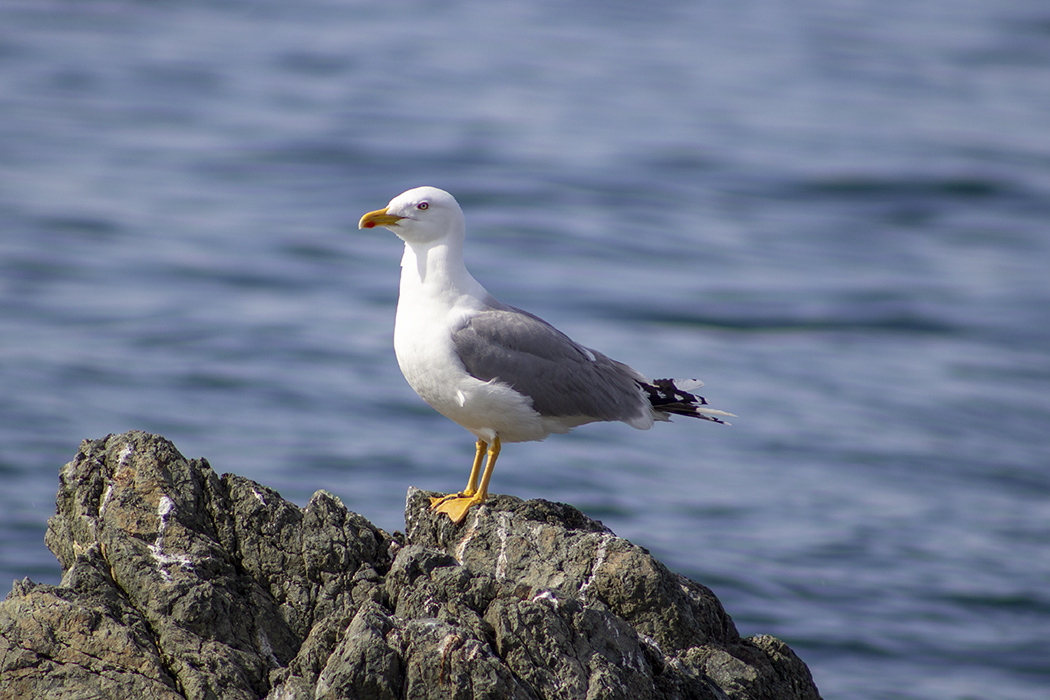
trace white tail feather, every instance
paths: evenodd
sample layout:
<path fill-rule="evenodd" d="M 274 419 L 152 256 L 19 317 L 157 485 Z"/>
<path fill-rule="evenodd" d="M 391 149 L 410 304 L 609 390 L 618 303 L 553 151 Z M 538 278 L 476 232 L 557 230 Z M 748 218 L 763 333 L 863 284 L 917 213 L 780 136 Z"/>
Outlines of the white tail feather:
<path fill-rule="evenodd" d="M 682 391 L 690 393 L 695 390 L 701 388 L 706 384 L 702 381 L 697 379 L 673 379 L 672 381 L 676 387 Z"/>

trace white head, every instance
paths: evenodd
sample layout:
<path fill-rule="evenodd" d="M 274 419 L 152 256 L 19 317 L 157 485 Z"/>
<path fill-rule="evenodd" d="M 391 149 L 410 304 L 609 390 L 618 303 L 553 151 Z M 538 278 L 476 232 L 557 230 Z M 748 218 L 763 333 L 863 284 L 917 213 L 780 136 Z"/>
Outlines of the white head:
<path fill-rule="evenodd" d="M 366 213 L 359 222 L 359 228 L 386 227 L 410 245 L 439 243 L 453 237 L 462 240 L 465 228 L 463 212 L 455 199 L 446 191 L 432 187 L 419 187 L 405 192 L 392 199 L 386 208 Z"/>

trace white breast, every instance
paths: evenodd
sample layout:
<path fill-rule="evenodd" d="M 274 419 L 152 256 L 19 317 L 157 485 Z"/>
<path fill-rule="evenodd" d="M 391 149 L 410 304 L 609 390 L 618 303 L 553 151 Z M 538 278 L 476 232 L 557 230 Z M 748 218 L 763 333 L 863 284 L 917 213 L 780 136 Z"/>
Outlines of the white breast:
<path fill-rule="evenodd" d="M 459 359 L 452 342 L 451 329 L 460 327 L 468 317 L 478 309 L 481 303 L 477 296 L 461 294 L 453 297 L 432 293 L 413 284 L 406 285 L 403 280 L 395 321 L 394 346 L 400 368 L 411 387 L 438 412 L 462 426 L 479 438 L 490 442 L 497 434 L 505 442 L 541 440 L 553 431 L 534 409 L 529 399 L 499 381 L 483 382 L 468 373 Z M 557 425 L 554 431 L 562 432 Z"/>

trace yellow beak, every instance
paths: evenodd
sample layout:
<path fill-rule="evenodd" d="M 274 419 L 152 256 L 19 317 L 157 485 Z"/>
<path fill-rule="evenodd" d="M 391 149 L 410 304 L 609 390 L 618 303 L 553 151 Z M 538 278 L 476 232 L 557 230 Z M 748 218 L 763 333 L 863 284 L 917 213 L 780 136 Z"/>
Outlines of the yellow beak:
<path fill-rule="evenodd" d="M 368 212 L 359 220 L 359 229 L 372 228 L 378 226 L 388 227 L 395 224 L 404 217 L 388 214 L 385 208 L 384 209 Z"/>

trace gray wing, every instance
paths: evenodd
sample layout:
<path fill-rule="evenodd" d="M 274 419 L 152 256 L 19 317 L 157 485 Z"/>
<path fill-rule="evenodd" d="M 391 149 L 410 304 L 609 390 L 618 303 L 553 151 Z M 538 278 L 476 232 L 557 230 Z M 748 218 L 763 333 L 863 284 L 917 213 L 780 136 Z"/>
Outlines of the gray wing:
<path fill-rule="evenodd" d="M 597 420 L 628 420 L 640 417 L 648 408 L 648 401 L 641 392 L 639 381 L 646 380 L 633 369 L 602 354 L 579 345 L 545 321 L 525 311 L 501 304 L 493 299 L 491 305 L 472 317 L 451 335 L 455 348 L 468 373 L 482 381 L 499 380 L 532 399 L 534 409 L 542 415 L 556 417 L 584 416 Z"/>

